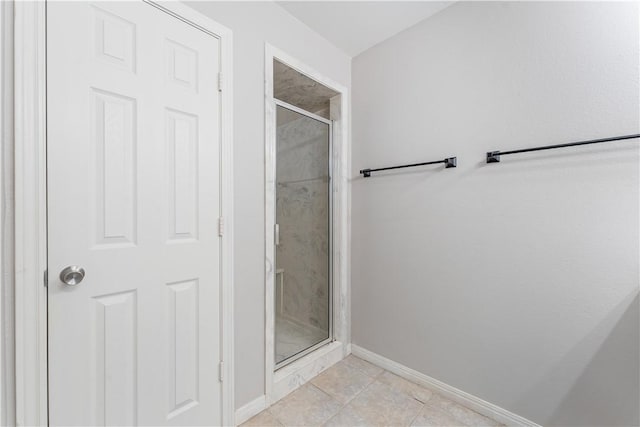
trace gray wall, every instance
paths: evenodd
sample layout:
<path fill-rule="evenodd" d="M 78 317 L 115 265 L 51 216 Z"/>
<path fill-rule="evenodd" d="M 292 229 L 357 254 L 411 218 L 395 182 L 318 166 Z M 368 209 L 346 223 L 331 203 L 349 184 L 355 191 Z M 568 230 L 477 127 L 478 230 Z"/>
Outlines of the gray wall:
<path fill-rule="evenodd" d="M 265 141 L 264 128 L 264 49 L 267 42 L 293 56 L 344 86 L 350 87 L 350 58 L 272 2 L 187 2 L 190 6 L 233 30 L 234 41 L 234 207 L 233 230 L 235 237 L 235 308 L 235 371 L 236 407 L 240 407 L 264 394 L 264 312 L 265 304 L 264 295 L 265 283 L 264 230 L 265 174 L 264 163 Z"/>
<path fill-rule="evenodd" d="M 364 179 L 353 177 L 352 342 L 544 425 L 638 425 L 639 377 L 638 285 L 639 281 L 639 153 L 637 141 L 509 156 L 499 164 L 485 165 L 485 152 L 640 132 L 639 83 L 639 16 L 637 3 L 459 3 L 353 59 L 353 170 L 458 155 L 459 168 L 444 170 L 439 166 L 410 170 Z"/>

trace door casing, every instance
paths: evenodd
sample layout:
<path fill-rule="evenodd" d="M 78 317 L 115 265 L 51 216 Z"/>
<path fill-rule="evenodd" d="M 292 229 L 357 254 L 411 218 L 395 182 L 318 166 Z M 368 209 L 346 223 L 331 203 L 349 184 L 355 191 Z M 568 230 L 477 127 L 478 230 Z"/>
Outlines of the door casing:
<path fill-rule="evenodd" d="M 15 293 L 15 389 L 5 391 L 15 397 L 15 420 L 18 425 L 47 425 L 48 392 L 47 375 L 47 261 L 46 244 L 47 240 L 46 215 L 47 186 L 46 179 L 46 3 L 42 1 L 14 3 L 14 40 L 15 52 L 13 60 L 14 76 L 14 180 L 15 198 L 13 204 L 7 208 L 15 214 L 14 230 L 15 242 L 13 250 L 15 274 L 13 283 L 3 283 L 3 286 L 13 286 Z M 220 38 L 222 75 L 221 84 L 222 111 L 221 124 L 221 203 L 223 226 L 221 274 L 222 356 L 222 421 L 224 425 L 234 425 L 233 314 L 233 166 L 232 147 L 233 133 L 232 31 L 179 2 L 164 2 L 160 4 L 149 0 L 143 0 L 152 6 L 158 8 L 184 22 Z M 12 64 L 3 63 L 3 71 Z"/>
<path fill-rule="evenodd" d="M 302 384 L 292 378 L 309 378 L 318 373 L 316 368 L 329 366 L 350 353 L 350 213 L 351 148 L 350 133 L 350 93 L 349 89 L 322 74 L 303 62 L 266 42 L 265 47 L 265 235 L 265 397 L 262 404 L 250 408 L 255 409 L 269 406 Z M 332 250 L 331 258 L 332 272 L 332 318 L 333 342 L 315 350 L 274 373 L 275 361 L 274 353 L 275 341 L 275 278 L 273 261 L 275 257 L 274 234 L 275 215 L 276 129 L 276 105 L 273 88 L 273 63 L 275 59 L 339 93 L 341 98 L 335 104 L 340 113 L 333 121 L 331 164 L 332 168 L 332 228 L 331 232 Z M 243 412 L 246 419 L 253 411 Z"/>

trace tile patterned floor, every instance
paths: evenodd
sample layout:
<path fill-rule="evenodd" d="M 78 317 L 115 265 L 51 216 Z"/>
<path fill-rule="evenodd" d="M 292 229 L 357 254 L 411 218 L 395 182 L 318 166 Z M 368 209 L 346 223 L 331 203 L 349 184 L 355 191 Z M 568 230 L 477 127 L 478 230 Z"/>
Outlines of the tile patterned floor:
<path fill-rule="evenodd" d="M 406 380 L 354 356 L 349 356 L 269 408 L 246 422 L 242 427 L 257 426 L 265 427 L 270 426 L 288 427 L 299 426 L 495 426 L 502 425 L 440 395 Z"/>

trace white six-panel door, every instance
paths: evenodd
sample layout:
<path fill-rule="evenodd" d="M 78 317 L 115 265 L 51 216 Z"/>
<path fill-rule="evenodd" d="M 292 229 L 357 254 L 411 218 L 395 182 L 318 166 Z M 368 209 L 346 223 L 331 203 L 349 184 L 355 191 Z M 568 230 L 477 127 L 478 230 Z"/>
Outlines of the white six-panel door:
<path fill-rule="evenodd" d="M 220 145 L 219 40 L 204 32 L 144 2 L 49 2 L 47 6 L 47 130 L 48 230 L 49 410 L 51 425 L 215 425 L 221 423 L 220 342 L 220 239 L 216 225 L 220 212 Z M 76 286 L 64 284 L 58 275 L 66 266 L 77 265 L 85 270 L 85 278 Z"/>

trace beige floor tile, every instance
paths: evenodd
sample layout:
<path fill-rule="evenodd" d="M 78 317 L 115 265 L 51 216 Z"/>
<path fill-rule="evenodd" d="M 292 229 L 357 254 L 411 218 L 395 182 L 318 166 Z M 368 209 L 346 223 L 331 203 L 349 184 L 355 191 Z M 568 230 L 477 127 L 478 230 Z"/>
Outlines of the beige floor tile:
<path fill-rule="evenodd" d="M 359 393 L 367 387 L 374 379 L 363 372 L 345 363 L 338 363 L 321 374 L 312 380 L 312 384 L 319 388 L 340 402 L 344 404 L 348 402 Z"/>
<path fill-rule="evenodd" d="M 271 413 L 285 426 L 319 426 L 328 420 L 338 412 L 342 406 L 339 402 L 331 397 L 327 394 L 311 384 L 306 384 L 300 388 L 273 405 L 270 409 Z"/>
<path fill-rule="evenodd" d="M 358 415 L 367 421 L 371 426 L 408 426 L 410 422 L 414 419 L 421 409 L 423 405 L 419 402 L 403 393 L 395 391 L 386 385 L 376 381 L 370 385 L 350 402 L 347 407 L 351 409 Z"/>
<path fill-rule="evenodd" d="M 375 379 L 376 380 L 389 386 L 396 391 L 404 393 L 413 398 L 423 403 L 426 403 L 434 393 L 430 390 L 426 389 L 416 384 L 387 371 L 385 371 Z"/>
<path fill-rule="evenodd" d="M 421 427 L 425 426 L 434 427 L 456 427 L 463 426 L 465 425 L 451 415 L 439 409 L 433 407 L 429 405 L 425 405 L 425 406 L 411 424 L 412 427 Z"/>
<path fill-rule="evenodd" d="M 354 356 L 349 356 L 302 387 L 245 423 L 242 427 L 266 426 L 290 427 L 315 426 L 417 426 L 457 427 L 462 426 L 500 426 L 501 424 L 445 397 L 404 379 Z"/>
<path fill-rule="evenodd" d="M 366 419 L 362 417 L 351 408 L 347 406 L 325 424 L 325 427 L 367 427 L 371 425 Z"/>
<path fill-rule="evenodd" d="M 446 398 L 439 394 L 435 393 L 428 402 L 428 405 L 442 410 L 448 413 L 465 425 L 470 426 L 500 426 L 501 424 L 470 409 L 451 400 Z"/>
<path fill-rule="evenodd" d="M 350 355 L 342 361 L 355 368 L 360 370 L 371 377 L 375 377 L 384 371 L 383 369 L 352 355 Z"/>
<path fill-rule="evenodd" d="M 242 427 L 281 427 L 282 425 L 271 413 L 269 410 L 265 410 L 260 413 L 247 421 L 240 426 Z"/>

